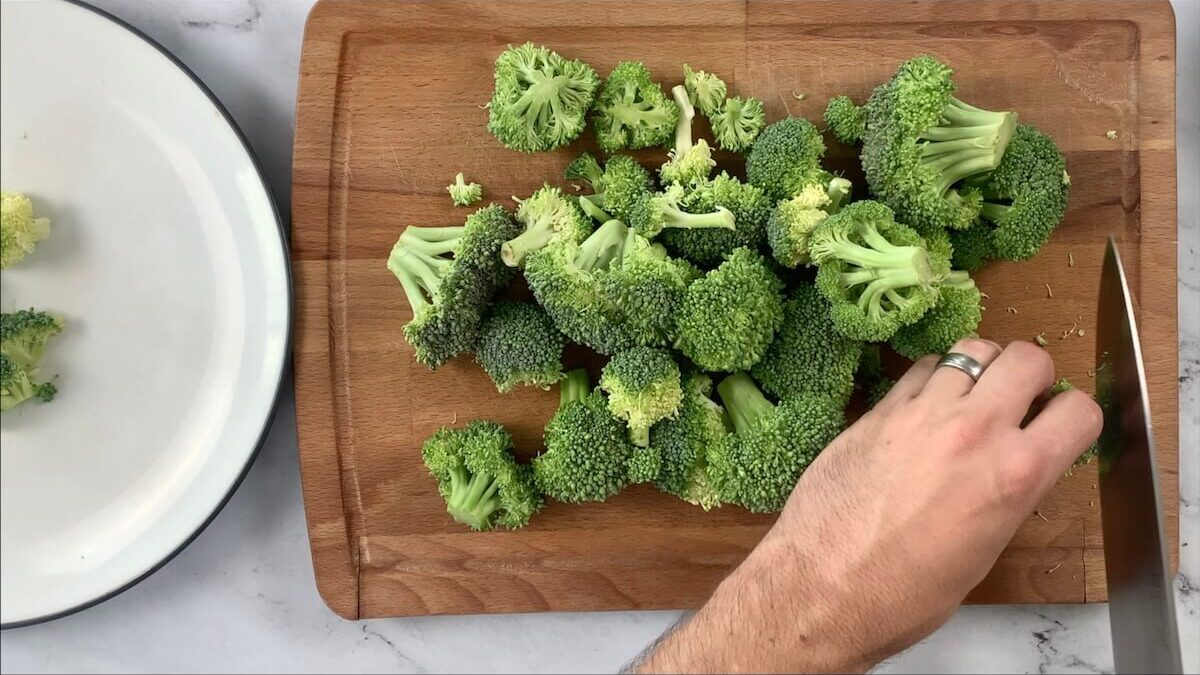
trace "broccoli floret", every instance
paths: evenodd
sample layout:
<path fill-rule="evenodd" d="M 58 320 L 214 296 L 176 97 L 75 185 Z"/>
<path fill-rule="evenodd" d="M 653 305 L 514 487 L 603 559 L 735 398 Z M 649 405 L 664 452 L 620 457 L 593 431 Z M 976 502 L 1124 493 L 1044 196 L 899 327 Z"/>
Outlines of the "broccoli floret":
<path fill-rule="evenodd" d="M 707 268 L 716 266 L 732 251 L 741 246 L 759 250 L 766 242 L 766 229 L 773 207 L 772 200 L 758 188 L 740 181 L 724 172 L 722 172 L 712 180 L 698 186 L 684 197 L 683 208 L 692 213 L 712 213 L 722 206 L 733 213 L 734 229 L 716 228 L 672 228 L 664 230 L 658 238 L 672 254 Z"/>
<path fill-rule="evenodd" d="M 426 466 L 437 482 L 439 492 L 447 501 L 447 512 L 458 522 L 479 531 L 500 527 L 514 529 L 526 526 L 532 515 L 542 507 L 542 500 L 535 487 L 530 467 L 517 463 L 512 454 L 512 437 L 499 423 L 477 419 L 462 428 L 441 428 L 423 444 L 422 455 Z"/>
<path fill-rule="evenodd" d="M 64 326 L 62 319 L 43 311 L 30 309 L 0 314 L 0 356 L 4 362 L 0 366 L 0 411 L 8 410 L 34 397 L 48 403 L 57 394 L 57 388 L 52 382 L 38 382 L 40 363 L 50 338 L 61 333 Z"/>
<path fill-rule="evenodd" d="M 672 95 L 680 111 L 679 120 L 677 124 L 674 146 L 670 152 L 668 161 L 660 167 L 660 176 L 664 184 L 675 183 L 683 185 L 690 185 L 707 180 L 716 163 L 712 156 L 712 150 L 704 139 L 698 139 L 693 142 L 692 125 L 695 114 L 695 109 L 688 97 L 687 91 L 681 84 L 672 89 Z"/>
<path fill-rule="evenodd" d="M 719 147 L 732 152 L 742 152 L 751 147 L 765 124 L 765 115 L 762 103 L 759 99 L 752 97 L 745 98 L 735 97 L 725 100 L 720 109 L 708 116 L 713 133 Z"/>
<path fill-rule="evenodd" d="M 502 262 L 499 254 L 502 244 L 520 233 L 519 226 L 503 207 L 494 204 L 474 212 L 461 227 L 407 227 L 392 249 L 386 266 L 402 284 L 412 312 L 412 319 L 404 328 L 404 335 L 415 350 L 417 361 L 435 369 L 459 353 L 472 351 L 476 345 L 483 316 L 495 293 L 512 279 L 514 271 Z"/>
<path fill-rule="evenodd" d="M 1099 454 L 1099 440 L 1095 440 L 1074 462 L 1072 467 L 1066 474 L 1070 475 L 1074 469 L 1092 462 Z M 1050 392 L 1052 397 L 1065 392 L 1076 388 L 1067 378 L 1061 378 L 1052 385 Z"/>
<path fill-rule="evenodd" d="M 658 477 L 662 467 L 662 458 L 661 453 L 656 447 L 638 447 L 633 450 L 627 465 L 628 480 L 630 484 L 640 484 L 654 482 Z"/>
<path fill-rule="evenodd" d="M 984 201 L 981 210 L 981 219 L 991 227 L 990 240 L 996 257 L 1011 260 L 1025 260 L 1034 256 L 1046 242 L 1061 220 L 1066 209 L 1070 184 L 1063 154 L 1048 136 L 1027 125 L 1019 125 L 998 167 L 979 181 L 970 181 L 982 191 Z"/>
<path fill-rule="evenodd" d="M 761 189 L 774 200 L 782 200 L 797 196 L 806 188 L 816 185 L 825 188 L 832 176 L 822 168 L 820 162 L 826 150 L 824 141 L 818 129 L 806 119 L 795 117 L 787 117 L 768 126 L 754 143 L 746 159 L 746 173 L 748 181 Z"/>
<path fill-rule="evenodd" d="M 956 229 L 967 227 L 979 216 L 982 200 L 977 189 L 956 187 L 963 179 L 997 169 L 1016 127 L 1016 113 L 983 110 L 962 102 L 953 96 L 952 69 L 926 54 L 906 61 L 888 82 L 877 87 L 866 104 L 866 125 L 863 133 L 862 164 L 870 190 L 895 211 L 899 220 L 922 232 L 941 227 Z"/>
<path fill-rule="evenodd" d="M 862 343 L 840 335 L 834 327 L 828 303 L 813 285 L 805 283 L 795 288 L 785 306 L 782 327 L 761 360 L 749 371 L 767 392 L 779 398 L 788 399 L 807 394 L 827 397 L 840 408 L 844 408 L 853 390 L 855 373 L 862 351 Z"/>
<path fill-rule="evenodd" d="M 857 373 L 855 377 L 857 385 L 865 391 L 868 410 L 876 406 L 887 394 L 895 383 L 887 374 L 884 368 L 880 346 L 876 344 L 864 345 Z"/>
<path fill-rule="evenodd" d="M 693 373 L 685 377 L 683 384 L 684 397 L 678 415 L 655 424 L 650 431 L 650 445 L 660 453 L 661 465 L 655 484 L 659 489 L 708 510 L 720 505 L 720 500 L 708 479 L 707 456 L 709 449 L 717 445 L 728 432 L 722 407 L 710 398 L 712 386 L 711 378 L 701 373 Z"/>
<path fill-rule="evenodd" d="M 26 257 L 34 250 L 38 242 L 47 238 L 50 232 L 50 222 L 48 218 L 33 216 L 32 204 L 29 198 L 23 194 L 13 191 L 0 191 L 0 269 L 5 269 Z"/>
<path fill-rule="evenodd" d="M 607 393 L 609 411 L 617 418 L 627 422 L 631 442 L 638 447 L 646 447 L 649 443 L 649 429 L 656 421 L 674 416 L 678 410 L 683 397 L 679 367 L 668 351 L 646 347 L 635 347 L 618 353 L 604 366 L 598 386 Z"/>
<path fill-rule="evenodd" d="M 481 200 L 482 198 L 482 186 L 475 182 L 466 183 L 463 172 L 458 172 L 455 177 L 455 181 L 446 188 L 455 206 L 469 206 Z"/>
<path fill-rule="evenodd" d="M 528 302 L 501 302 L 495 304 L 481 326 L 479 343 L 475 354 L 476 360 L 491 378 L 500 392 L 507 392 L 520 384 L 548 388 L 562 377 L 562 361 L 565 339 L 539 305 Z"/>
<path fill-rule="evenodd" d="M 517 220 L 525 229 L 519 236 L 504 243 L 501 248 L 501 257 L 505 264 L 511 267 L 520 267 L 530 252 L 540 249 L 556 238 L 562 238 L 581 243 L 592 231 L 592 223 L 577 204 L 565 196 L 560 189 L 545 185 L 526 200 L 518 200 Z"/>
<path fill-rule="evenodd" d="M 774 405 L 763 394 L 746 373 L 736 373 L 725 378 L 717 387 L 735 431 L 724 437 L 708 452 L 708 476 L 721 501 L 740 505 L 755 513 L 775 512 L 781 509 L 803 472 L 824 447 L 836 437 L 845 424 L 841 408 L 824 396 L 801 395 Z"/>
<path fill-rule="evenodd" d="M 525 277 L 535 297 L 557 326 L 571 341 L 585 345 L 603 354 L 612 354 L 635 345 L 635 341 L 623 327 L 619 308 L 606 291 L 602 272 L 614 264 L 620 265 L 630 230 L 619 220 L 611 220 L 597 228 L 584 242 L 578 244 L 568 240 L 558 240 L 535 252 L 526 259 Z"/>
<path fill-rule="evenodd" d="M 567 60 L 545 47 L 527 43 L 519 47 L 510 47 L 498 57 L 495 64 L 493 97 L 490 102 L 488 128 L 504 146 L 523 152 L 551 150 L 567 144 L 579 136 L 586 124 L 586 114 L 591 106 L 600 83 L 597 73 L 589 65 L 577 60 Z"/>
<path fill-rule="evenodd" d="M 827 127 L 840 142 L 850 145 L 857 143 L 864 134 L 866 119 L 865 111 L 847 96 L 843 95 L 832 98 L 828 103 L 824 113 L 824 120 Z"/>
<path fill-rule="evenodd" d="M 711 118 L 719 112 L 727 95 L 726 83 L 715 75 L 702 70 L 693 71 L 688 64 L 684 64 L 684 84 L 690 100 L 705 116 Z"/>
<path fill-rule="evenodd" d="M 596 103 L 593 119 L 598 145 L 608 153 L 623 148 L 635 149 L 667 145 L 678 121 L 679 110 L 675 103 L 665 95 L 660 85 L 652 80 L 649 70 L 642 62 L 619 62 L 606 80 Z"/>
<path fill-rule="evenodd" d="M 689 285 L 701 276 L 701 272 L 687 261 L 670 258 L 661 245 L 648 242 L 645 238 L 635 235 L 627 238 L 620 264 L 614 265 L 599 273 L 605 294 L 618 310 L 621 325 L 634 344 L 641 346 L 666 347 L 672 346 L 677 336 L 675 314 L 682 301 Z"/>
<path fill-rule="evenodd" d="M 785 267 L 792 268 L 809 262 L 808 244 L 811 234 L 831 213 L 835 213 L 849 194 L 851 185 L 848 180 L 834 176 L 825 187 L 818 184 L 809 185 L 796 196 L 778 203 L 772 213 L 767 225 L 767 240 L 775 260 Z"/>
<path fill-rule="evenodd" d="M 818 226 L 810 238 L 809 251 L 812 261 L 818 265 L 817 287 L 832 304 L 832 318 L 838 331 L 850 338 L 862 341 L 885 341 L 900 327 L 915 322 L 936 303 L 938 291 L 937 285 L 949 270 L 949 261 L 926 250 L 924 240 L 909 228 L 896 222 L 891 210 L 879 202 L 861 201 L 850 204 Z"/>
<path fill-rule="evenodd" d="M 613 155 L 602 169 L 594 156 L 584 152 L 567 166 L 565 175 L 568 180 L 579 180 L 587 182 L 594 194 L 581 196 L 579 200 L 580 205 L 589 216 L 601 223 L 613 218 L 629 223 L 634 205 L 645 194 L 653 190 L 654 184 L 652 175 L 632 157 L 627 155 Z"/>
<path fill-rule="evenodd" d="M 547 495 L 561 502 L 574 503 L 589 501 L 602 501 L 618 493 L 628 482 L 628 464 L 632 450 L 625 425 L 610 415 L 603 395 L 598 391 L 590 391 L 586 371 L 579 369 L 570 372 L 560 383 L 560 406 L 545 428 L 545 450 L 533 460 L 533 471 L 538 487 Z"/>
<path fill-rule="evenodd" d="M 732 253 L 725 262 L 689 287 L 675 319 L 679 333 L 677 347 L 698 366 L 709 371 L 733 371 L 747 369 L 756 364 L 766 351 L 783 319 L 783 284 L 767 265 L 762 256 L 750 249 L 740 248 Z"/>
<path fill-rule="evenodd" d="M 990 227 L 981 221 L 977 222 L 966 229 L 948 231 L 949 241 L 952 247 L 952 263 L 954 268 L 970 272 L 976 271 L 989 261 L 997 257 L 991 235 L 992 231 Z"/>
<path fill-rule="evenodd" d="M 889 341 L 892 348 L 898 353 L 912 361 L 928 354 L 945 354 L 960 339 L 974 334 L 982 318 L 981 294 L 966 272 L 956 271 L 950 273 L 940 286 L 937 304 L 915 323 L 899 328 Z"/>
<path fill-rule="evenodd" d="M 681 205 L 685 198 L 684 188 L 678 184 L 671 184 L 663 192 L 649 192 L 642 195 L 631 210 L 629 224 L 640 234 L 648 238 L 654 238 L 668 228 L 695 229 L 721 228 L 728 230 L 735 230 L 735 215 L 728 209 L 719 205 L 711 213 L 691 213 L 684 211 Z"/>

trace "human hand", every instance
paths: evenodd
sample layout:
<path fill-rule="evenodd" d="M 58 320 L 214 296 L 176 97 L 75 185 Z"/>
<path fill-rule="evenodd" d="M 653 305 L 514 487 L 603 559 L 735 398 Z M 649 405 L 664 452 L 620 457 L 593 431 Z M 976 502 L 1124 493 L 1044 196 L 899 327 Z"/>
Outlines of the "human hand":
<path fill-rule="evenodd" d="M 1083 392 L 1069 391 L 1055 397 L 1026 424 L 1029 409 L 1054 382 L 1054 366 L 1045 350 L 1022 341 L 1003 349 L 987 340 L 969 339 L 957 343 L 952 351 L 970 355 L 986 368 L 977 384 L 956 368 L 935 368 L 936 355 L 918 361 L 879 404 L 831 443 L 804 473 L 773 529 L 692 620 L 668 637 L 638 666 L 643 672 L 862 671 L 923 638 L 947 620 L 968 592 L 982 580 L 1014 533 L 1069 466 L 1099 435 L 1103 417 L 1097 404 Z"/>

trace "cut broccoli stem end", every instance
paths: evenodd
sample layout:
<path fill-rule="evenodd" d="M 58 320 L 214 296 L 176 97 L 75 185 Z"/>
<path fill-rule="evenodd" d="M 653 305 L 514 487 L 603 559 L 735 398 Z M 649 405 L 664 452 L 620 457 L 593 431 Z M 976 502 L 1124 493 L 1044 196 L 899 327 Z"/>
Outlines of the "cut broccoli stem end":
<path fill-rule="evenodd" d="M 959 270 L 948 272 L 941 285 L 961 289 L 969 289 L 976 285 L 967 272 Z"/>
<path fill-rule="evenodd" d="M 723 206 L 718 206 L 716 211 L 709 213 L 698 214 L 686 212 L 672 205 L 664 210 L 664 228 L 694 229 L 717 228 L 734 230 L 736 226 L 734 214 Z"/>
<path fill-rule="evenodd" d="M 695 114 L 695 110 L 689 98 L 686 88 L 682 85 L 678 85 L 672 88 L 672 94 L 680 112 L 676 129 L 674 150 L 676 158 L 689 150 L 693 146 L 692 134 L 692 124 Z"/>
<path fill-rule="evenodd" d="M 748 374 L 741 372 L 726 377 L 718 386 L 718 391 L 731 421 L 736 432 L 741 433 L 755 428 L 762 419 L 772 413 L 776 407 L 765 396 Z"/>
<path fill-rule="evenodd" d="M 575 259 L 575 266 L 586 271 L 598 268 L 605 268 L 615 259 L 620 258 L 628 232 L 627 226 L 619 220 L 610 219 L 594 231 L 580 247 Z"/>
<path fill-rule="evenodd" d="M 843 204 L 847 202 L 852 190 L 852 182 L 842 177 L 834 177 L 830 181 L 827 187 L 826 192 L 830 202 L 824 208 L 827 214 L 833 215 L 838 212 Z"/>
<path fill-rule="evenodd" d="M 632 444 L 640 448 L 645 448 L 649 446 L 649 426 L 635 425 L 630 425 L 629 430 L 629 437 Z"/>
<path fill-rule="evenodd" d="M 589 378 L 586 370 L 581 368 L 569 371 L 559 383 L 560 391 L 560 407 L 570 402 L 585 400 L 589 392 Z"/>
<path fill-rule="evenodd" d="M 495 477 L 482 473 L 469 476 L 465 468 L 460 467 L 451 473 L 451 486 L 450 495 L 447 501 L 447 511 L 456 521 L 477 530 L 488 529 L 492 515 L 499 507 L 499 501 L 496 495 L 499 489 L 499 484 Z"/>
<path fill-rule="evenodd" d="M 437 292 L 443 278 L 441 272 L 447 268 L 450 261 L 433 257 L 407 248 L 403 243 L 397 243 L 388 259 L 387 267 L 401 283 L 415 317 L 431 304 L 431 299 Z"/>
<path fill-rule="evenodd" d="M 500 254 L 501 259 L 508 267 L 519 267 L 524 261 L 528 254 L 542 248 L 548 244 L 554 235 L 554 229 L 551 220 L 547 218 L 542 218 L 530 224 L 524 232 L 516 237 L 502 244 Z"/>
<path fill-rule="evenodd" d="M 597 194 L 595 195 L 588 195 L 579 197 L 579 202 L 580 206 L 588 216 L 597 221 L 603 223 L 612 219 L 610 215 L 602 209 L 603 199 L 603 195 Z"/>

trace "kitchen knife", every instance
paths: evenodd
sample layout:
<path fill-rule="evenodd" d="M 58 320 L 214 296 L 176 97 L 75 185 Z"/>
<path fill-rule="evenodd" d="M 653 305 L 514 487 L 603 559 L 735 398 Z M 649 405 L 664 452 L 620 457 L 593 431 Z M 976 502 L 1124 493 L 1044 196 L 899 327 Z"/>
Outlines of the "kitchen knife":
<path fill-rule="evenodd" d="M 1099 481 L 1103 535 L 1115 669 L 1119 673 L 1182 673 L 1179 638 L 1168 566 L 1146 380 L 1131 297 L 1114 239 L 1109 237 L 1101 274 L 1096 345 L 1096 393 L 1104 414 L 1104 429 L 1099 442 Z"/>

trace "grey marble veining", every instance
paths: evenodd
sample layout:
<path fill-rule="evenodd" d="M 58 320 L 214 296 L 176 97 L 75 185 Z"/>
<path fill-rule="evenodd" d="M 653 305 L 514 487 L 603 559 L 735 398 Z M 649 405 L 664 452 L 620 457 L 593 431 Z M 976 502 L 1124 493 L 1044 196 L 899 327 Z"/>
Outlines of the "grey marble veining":
<path fill-rule="evenodd" d="M 315 593 L 300 496 L 293 400 L 289 383 L 269 440 L 245 484 L 214 524 L 181 556 L 147 581 L 106 604 L 50 624 L 0 635 L 0 670 L 7 672 L 117 671 L 366 672 L 613 672 L 670 624 L 679 613 L 661 612 L 452 617 L 346 622 L 329 613 Z M 310 0 L 257 0 L 162 2 L 151 0 L 101 0 L 98 4 L 148 33 L 183 60 L 214 90 L 240 124 L 262 162 L 285 218 L 289 201 L 291 145 L 300 42 Z M 1200 454 L 1200 279 L 1196 258 L 1200 243 L 1200 51 L 1200 2 L 1177 1 L 1178 57 L 1180 411 L 1180 485 L 1181 563 L 1176 585 L 1187 672 L 1200 671 Z M 965 607 L 947 625 L 920 645 L 882 665 L 880 672 L 1112 672 L 1107 606 L 1093 606 Z"/>

